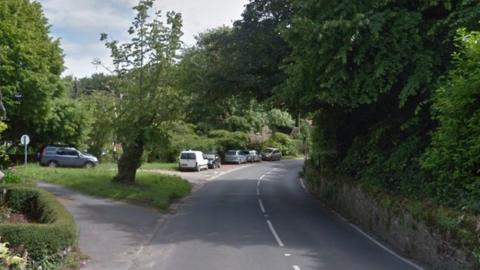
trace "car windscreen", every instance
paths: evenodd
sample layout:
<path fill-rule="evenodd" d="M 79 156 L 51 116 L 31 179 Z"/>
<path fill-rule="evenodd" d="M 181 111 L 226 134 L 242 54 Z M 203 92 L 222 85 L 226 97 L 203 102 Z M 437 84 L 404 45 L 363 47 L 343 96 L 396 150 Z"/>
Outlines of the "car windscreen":
<path fill-rule="evenodd" d="M 227 155 L 236 155 L 237 153 L 237 151 L 235 150 L 230 150 L 225 153 Z"/>
<path fill-rule="evenodd" d="M 263 150 L 264 151 L 262 152 L 267 154 L 273 152 L 273 150 L 271 149 L 267 149 Z"/>
<path fill-rule="evenodd" d="M 196 159 L 195 154 L 193 153 L 182 153 L 180 159 L 188 160 L 192 160 Z"/>

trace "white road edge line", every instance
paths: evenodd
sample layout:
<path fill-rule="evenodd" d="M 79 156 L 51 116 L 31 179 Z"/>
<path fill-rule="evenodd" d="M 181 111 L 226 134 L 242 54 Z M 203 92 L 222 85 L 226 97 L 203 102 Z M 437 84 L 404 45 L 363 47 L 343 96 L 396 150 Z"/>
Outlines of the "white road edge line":
<path fill-rule="evenodd" d="M 366 233 L 361 230 L 360 228 L 355 225 L 351 223 L 349 223 L 350 226 L 374 243 L 395 257 L 399 259 L 413 267 L 419 270 L 424 270 L 424 268 L 405 258 L 399 255 L 395 252 L 390 249 L 379 242 Z"/>
<path fill-rule="evenodd" d="M 266 212 L 265 208 L 261 199 L 258 199 L 259 205 L 262 212 L 263 213 L 265 214 Z"/>
<path fill-rule="evenodd" d="M 331 210 L 332 213 L 340 219 L 345 222 L 348 222 L 348 220 L 342 216 L 337 212 L 335 210 Z"/>
<path fill-rule="evenodd" d="M 307 189 L 305 184 L 303 178 L 300 178 L 299 177 L 301 186 L 307 193 Z"/>
<path fill-rule="evenodd" d="M 301 268 L 297 265 L 293 265 L 293 269 L 296 270 L 301 270 Z"/>
<path fill-rule="evenodd" d="M 272 224 L 270 220 L 265 221 L 267 222 L 269 228 L 275 239 L 280 247 L 284 247 L 284 245 L 277 233 Z"/>

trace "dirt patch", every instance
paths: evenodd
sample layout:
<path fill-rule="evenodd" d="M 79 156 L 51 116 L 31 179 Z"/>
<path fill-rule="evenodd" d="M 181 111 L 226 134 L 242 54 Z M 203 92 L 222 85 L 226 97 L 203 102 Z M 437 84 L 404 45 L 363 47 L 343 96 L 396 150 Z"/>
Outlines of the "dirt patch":
<path fill-rule="evenodd" d="M 7 219 L 5 223 L 23 224 L 24 223 L 31 223 L 31 222 L 27 217 L 26 215 L 22 214 L 12 213 L 8 219 Z"/>
<path fill-rule="evenodd" d="M 29 219 L 27 215 L 20 213 L 16 213 L 12 211 L 12 210 L 8 208 L 4 207 L 0 208 L 0 223 L 15 224 L 19 224 L 33 223 L 35 222 L 30 219 Z"/>

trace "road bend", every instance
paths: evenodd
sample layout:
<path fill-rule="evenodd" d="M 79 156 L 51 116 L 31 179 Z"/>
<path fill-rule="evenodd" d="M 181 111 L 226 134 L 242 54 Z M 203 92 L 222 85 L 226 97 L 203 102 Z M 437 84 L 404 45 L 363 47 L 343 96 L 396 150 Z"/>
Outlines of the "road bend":
<path fill-rule="evenodd" d="M 342 270 L 413 270 L 422 268 L 400 256 L 327 209 L 304 189 L 304 184 L 299 180 L 298 173 L 302 166 L 302 161 L 264 162 L 257 166 L 248 167 L 224 175 L 210 182 L 186 200 L 179 208 L 177 213 L 168 218 L 165 222 L 155 233 L 130 269 L 195 270 L 267 270 L 305 270 L 309 269 Z"/>

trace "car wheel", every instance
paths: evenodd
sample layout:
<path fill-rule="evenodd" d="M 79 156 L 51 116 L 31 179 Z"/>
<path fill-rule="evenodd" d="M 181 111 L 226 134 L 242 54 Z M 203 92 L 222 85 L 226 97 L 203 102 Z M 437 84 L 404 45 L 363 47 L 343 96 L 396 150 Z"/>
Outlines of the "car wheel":
<path fill-rule="evenodd" d="M 91 162 L 87 162 L 86 164 L 85 162 L 84 168 L 90 169 L 94 167 L 94 164 Z"/>
<path fill-rule="evenodd" d="M 56 161 L 49 161 L 47 164 L 48 167 L 53 168 L 57 167 L 58 165 Z"/>
<path fill-rule="evenodd" d="M 196 171 L 199 172 L 201 171 L 201 168 L 198 164 L 196 167 Z"/>

